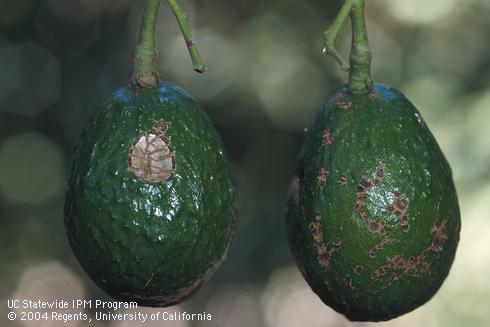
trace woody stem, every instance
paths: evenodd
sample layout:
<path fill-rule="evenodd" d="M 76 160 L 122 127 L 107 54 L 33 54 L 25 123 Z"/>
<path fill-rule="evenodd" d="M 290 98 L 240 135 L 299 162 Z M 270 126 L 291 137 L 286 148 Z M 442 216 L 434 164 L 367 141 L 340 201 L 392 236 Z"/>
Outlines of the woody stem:
<path fill-rule="evenodd" d="M 155 63 L 156 55 L 156 30 L 160 5 L 161 0 L 147 0 L 144 10 L 140 33 L 140 37 L 139 42 L 133 54 L 133 84 L 143 88 L 158 87 L 159 78 Z"/>
<path fill-rule="evenodd" d="M 372 57 L 368 41 L 365 19 L 365 0 L 346 0 L 338 15 L 329 29 L 325 33 L 324 53 L 334 58 L 341 66 L 345 70 L 349 70 L 349 79 L 347 85 L 349 91 L 354 94 L 360 95 L 370 93 L 373 87 L 373 79 L 371 75 L 371 63 Z M 352 45 L 350 54 L 349 65 L 345 62 L 335 49 L 335 43 L 341 27 L 350 14 L 352 25 Z"/>

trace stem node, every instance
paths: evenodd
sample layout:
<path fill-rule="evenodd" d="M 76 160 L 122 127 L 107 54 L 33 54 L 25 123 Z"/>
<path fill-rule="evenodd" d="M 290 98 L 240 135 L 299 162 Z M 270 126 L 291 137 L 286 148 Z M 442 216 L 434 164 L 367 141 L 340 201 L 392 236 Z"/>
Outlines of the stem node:
<path fill-rule="evenodd" d="M 365 19 L 365 0 L 345 0 L 344 4 L 331 26 L 325 33 L 324 48 L 324 54 L 332 57 L 340 64 L 342 69 L 349 72 L 349 79 L 347 85 L 349 91 L 354 94 L 367 94 L 372 91 L 374 83 L 371 74 L 371 66 L 372 54 L 369 48 Z M 352 25 L 352 46 L 349 60 L 350 64 L 345 62 L 335 48 L 335 42 L 342 26 L 350 14 Z"/>
<path fill-rule="evenodd" d="M 157 56 L 156 49 L 156 33 L 158 16 L 161 0 L 147 0 L 145 5 L 141 27 L 140 38 L 133 55 L 133 76 L 130 82 L 130 86 L 134 88 L 146 88 L 157 87 L 160 82 L 160 78 L 156 68 L 156 60 Z M 187 15 L 178 0 L 167 0 L 170 6 L 177 19 L 193 62 L 194 70 L 201 73 L 204 72 L 206 67 L 193 41 L 187 20 Z"/>

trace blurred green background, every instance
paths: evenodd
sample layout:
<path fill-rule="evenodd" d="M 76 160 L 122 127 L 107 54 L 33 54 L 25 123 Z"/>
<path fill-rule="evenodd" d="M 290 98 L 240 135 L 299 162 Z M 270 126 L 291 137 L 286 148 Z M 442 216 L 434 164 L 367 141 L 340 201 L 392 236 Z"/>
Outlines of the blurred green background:
<path fill-rule="evenodd" d="M 188 0 L 182 2 L 189 13 L 195 39 L 210 69 L 203 76 L 194 73 L 175 19 L 163 0 L 159 24 L 159 68 L 164 78 L 182 86 L 199 100 L 221 134 L 233 166 L 240 193 L 240 214 L 237 232 L 227 259 L 211 281 L 188 301 L 167 311 L 207 312 L 213 314 L 214 322 L 149 323 L 144 326 L 362 326 L 370 324 L 351 323 L 321 303 L 303 280 L 289 253 L 284 223 L 285 199 L 304 131 L 328 94 L 341 86 L 347 77 L 331 59 L 321 56 L 323 32 L 338 12 L 343 1 Z M 62 216 L 64 189 L 73 150 L 83 126 L 98 104 L 117 88 L 125 84 L 131 74 L 131 53 L 137 40 L 143 0 L 0 0 L 0 326 L 84 326 L 79 322 L 64 323 L 7 321 L 7 298 L 22 297 L 37 299 L 106 298 L 85 275 L 72 255 L 64 231 Z M 461 206 L 463 225 L 459 249 L 449 277 L 435 298 L 417 310 L 381 326 L 488 326 L 490 253 L 490 19 L 490 1 L 483 0 L 367 0 L 368 26 L 374 58 L 373 73 L 376 80 L 397 87 L 415 103 L 438 140 L 452 166 Z M 339 38 L 338 47 L 346 57 L 350 46 L 350 28 L 346 27 Z M 131 322 L 93 323 L 97 326 L 139 326 Z"/>

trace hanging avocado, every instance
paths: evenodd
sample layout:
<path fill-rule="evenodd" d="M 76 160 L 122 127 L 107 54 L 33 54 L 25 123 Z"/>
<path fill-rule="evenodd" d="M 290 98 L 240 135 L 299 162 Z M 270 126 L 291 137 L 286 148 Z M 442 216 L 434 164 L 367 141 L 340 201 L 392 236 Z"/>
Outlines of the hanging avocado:
<path fill-rule="evenodd" d="M 80 264 L 96 284 L 117 300 L 134 301 L 143 306 L 167 306 L 180 302 L 200 287 L 218 267 L 225 256 L 234 230 L 236 211 L 236 190 L 219 136 L 197 102 L 181 88 L 168 82 L 160 82 L 154 69 L 155 29 L 160 1 L 149 0 L 145 8 L 142 38 L 135 54 L 135 74 L 129 86 L 120 88 L 100 106 L 86 127 L 75 152 L 71 176 L 67 188 L 64 218 L 70 244 Z M 183 10 L 176 1 L 169 1 L 182 27 L 196 70 L 203 71 L 204 66 L 191 40 L 186 22 L 180 14 Z"/>
<path fill-rule="evenodd" d="M 313 290 L 325 303 L 352 320 L 365 321 L 377 321 L 388 320 L 413 310 L 428 301 L 438 290 L 448 274 L 456 252 L 460 229 L 460 212 L 450 167 L 436 141 L 417 110 L 403 94 L 387 85 L 373 84 L 370 74 L 371 54 L 367 43 L 363 0 L 347 0 L 331 29 L 326 34 L 325 52 L 338 60 L 343 68 L 350 71 L 349 84 L 331 95 L 308 131 L 301 152 L 298 170 L 291 186 L 287 217 L 290 245 L 300 270 Z M 353 22 L 353 46 L 350 59 L 350 66 L 344 63 L 332 45 L 342 23 L 350 15 Z"/>

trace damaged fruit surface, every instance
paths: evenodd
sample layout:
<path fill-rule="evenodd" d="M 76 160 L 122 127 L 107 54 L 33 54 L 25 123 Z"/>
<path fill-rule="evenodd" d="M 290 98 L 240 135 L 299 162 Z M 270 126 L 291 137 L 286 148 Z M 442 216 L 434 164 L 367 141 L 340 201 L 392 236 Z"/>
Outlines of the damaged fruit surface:
<path fill-rule="evenodd" d="M 344 87 L 329 98 L 308 132 L 301 152 L 298 170 L 291 186 L 287 217 L 290 245 L 299 267 L 309 284 L 325 303 L 353 320 L 387 320 L 406 313 L 427 302 L 438 290 L 449 272 L 458 244 L 460 228 L 460 211 L 450 168 L 436 141 L 417 110 L 401 93 L 387 86 L 376 84 L 371 94 L 353 95 Z"/>
<path fill-rule="evenodd" d="M 236 190 L 220 139 L 211 123 L 195 100 L 178 86 L 165 82 L 154 88 L 135 90 L 126 87 L 118 90 L 100 107 L 86 127 L 76 150 L 66 195 L 65 212 L 65 224 L 71 246 L 79 262 L 96 284 L 117 300 L 134 301 L 146 306 L 165 306 L 177 303 L 189 296 L 210 276 L 224 258 L 233 233 L 236 213 Z"/>

